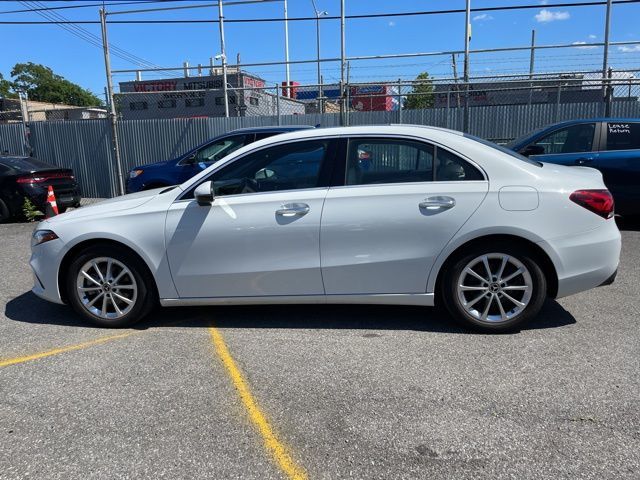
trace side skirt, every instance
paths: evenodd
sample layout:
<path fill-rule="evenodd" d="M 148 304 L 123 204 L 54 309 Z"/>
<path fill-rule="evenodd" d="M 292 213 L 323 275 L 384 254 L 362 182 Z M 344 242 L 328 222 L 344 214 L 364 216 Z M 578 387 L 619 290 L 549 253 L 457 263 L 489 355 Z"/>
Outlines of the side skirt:
<path fill-rule="evenodd" d="M 160 300 L 161 305 L 165 307 L 174 306 L 233 305 L 285 304 L 376 304 L 430 306 L 434 306 L 434 293 L 427 294 L 378 294 L 356 295 L 311 295 L 289 296 L 221 297 L 165 299 Z"/>

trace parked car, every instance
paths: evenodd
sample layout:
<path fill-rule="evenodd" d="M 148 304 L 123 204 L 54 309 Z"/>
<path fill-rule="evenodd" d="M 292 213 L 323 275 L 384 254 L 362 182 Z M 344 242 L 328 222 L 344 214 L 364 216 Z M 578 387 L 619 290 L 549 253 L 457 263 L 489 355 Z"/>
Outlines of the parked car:
<path fill-rule="evenodd" d="M 615 199 L 616 213 L 623 215 L 640 215 L 640 119 L 610 118 L 576 120 L 559 123 L 539 129 L 511 142 L 508 147 L 528 157 L 545 162 L 567 165 L 588 166 L 602 171 L 605 183 Z"/>
<path fill-rule="evenodd" d="M 360 303 L 423 305 L 444 304 L 456 319 L 480 330 L 501 331 L 518 328 L 536 315 L 547 297 L 559 298 L 613 282 L 617 269 L 622 239 L 613 218 L 613 201 L 597 170 L 538 163 L 490 142 L 457 132 L 435 128 L 399 125 L 312 129 L 279 135 L 247 145 L 178 186 L 131 194 L 51 218 L 39 224 L 33 235 L 31 265 L 35 274 L 34 293 L 52 302 L 69 304 L 89 321 L 105 326 L 125 326 L 143 317 L 158 301 L 162 306 L 295 303 Z"/>
<path fill-rule="evenodd" d="M 134 167 L 129 173 L 126 185 L 127 194 L 140 191 L 180 184 L 192 177 L 213 163 L 223 158 L 238 149 L 255 141 L 282 133 L 311 128 L 311 126 L 274 126 L 239 129 L 214 138 L 192 149 L 175 159 Z"/>
<path fill-rule="evenodd" d="M 71 169 L 60 168 L 31 157 L 15 156 L 0 156 L 0 223 L 22 215 L 25 199 L 29 199 L 35 207 L 44 213 L 47 196 L 48 187 L 52 185 L 59 211 L 63 212 L 69 207 L 79 206 L 81 198 L 78 186 Z"/>

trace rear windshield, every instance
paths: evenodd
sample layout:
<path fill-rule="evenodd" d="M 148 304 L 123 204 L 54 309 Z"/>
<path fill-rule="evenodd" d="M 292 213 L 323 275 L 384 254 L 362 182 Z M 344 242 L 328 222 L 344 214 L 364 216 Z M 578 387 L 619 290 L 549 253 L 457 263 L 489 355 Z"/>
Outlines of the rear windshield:
<path fill-rule="evenodd" d="M 51 169 L 56 167 L 46 163 L 34 158 L 26 157 L 0 157 L 0 163 L 19 172 L 28 172 L 40 170 L 45 169 Z"/>
<path fill-rule="evenodd" d="M 542 167 L 543 165 L 542 163 L 528 158 L 514 151 L 502 146 L 496 144 L 487 140 L 468 134 L 464 134 L 465 137 L 476 141 L 490 147 L 507 154 L 519 160 L 535 166 Z"/>

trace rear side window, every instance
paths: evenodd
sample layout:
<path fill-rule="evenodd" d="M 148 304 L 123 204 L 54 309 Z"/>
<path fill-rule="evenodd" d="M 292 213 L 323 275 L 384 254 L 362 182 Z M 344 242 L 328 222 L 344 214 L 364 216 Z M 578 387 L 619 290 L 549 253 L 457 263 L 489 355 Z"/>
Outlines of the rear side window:
<path fill-rule="evenodd" d="M 547 135 L 536 141 L 533 145 L 541 148 L 540 154 L 552 154 L 575 153 L 591 151 L 592 149 L 595 127 L 595 123 L 587 123 L 583 124 L 578 124 L 559 129 Z"/>
<path fill-rule="evenodd" d="M 640 149 L 640 123 L 629 123 L 625 122 L 613 123 L 607 123 L 607 141 L 606 150 L 621 150 Z"/>
<path fill-rule="evenodd" d="M 349 143 L 346 178 L 346 185 L 388 184 L 395 183 L 442 181 L 460 181 L 483 180 L 483 175 L 478 169 L 465 160 L 447 150 L 427 143 L 401 139 L 351 139 Z"/>
<path fill-rule="evenodd" d="M 391 139 L 355 139 L 349 141 L 347 164 L 346 185 L 376 184 L 432 181 L 434 164 L 434 146 L 411 141 Z"/>

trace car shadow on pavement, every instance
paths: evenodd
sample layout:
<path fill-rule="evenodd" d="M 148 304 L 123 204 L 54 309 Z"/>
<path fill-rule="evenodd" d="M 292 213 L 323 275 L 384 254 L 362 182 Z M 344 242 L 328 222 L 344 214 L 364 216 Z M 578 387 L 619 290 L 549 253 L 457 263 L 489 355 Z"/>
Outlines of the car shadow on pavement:
<path fill-rule="evenodd" d="M 268 305 L 264 306 L 229 306 L 157 308 L 145 319 L 131 328 L 143 330 L 154 327 L 190 327 L 203 328 L 213 325 L 223 328 L 323 329 L 402 330 L 421 331 L 439 333 L 470 333 L 466 328 L 457 325 L 442 309 L 406 306 L 372 305 Z M 25 323 L 83 327 L 89 325 L 68 306 L 53 304 L 40 299 L 31 292 L 27 292 L 7 302 L 4 315 L 9 319 Z M 522 330 L 532 330 L 562 327 L 576 323 L 575 318 L 556 301 L 548 300 L 539 315 Z"/>

